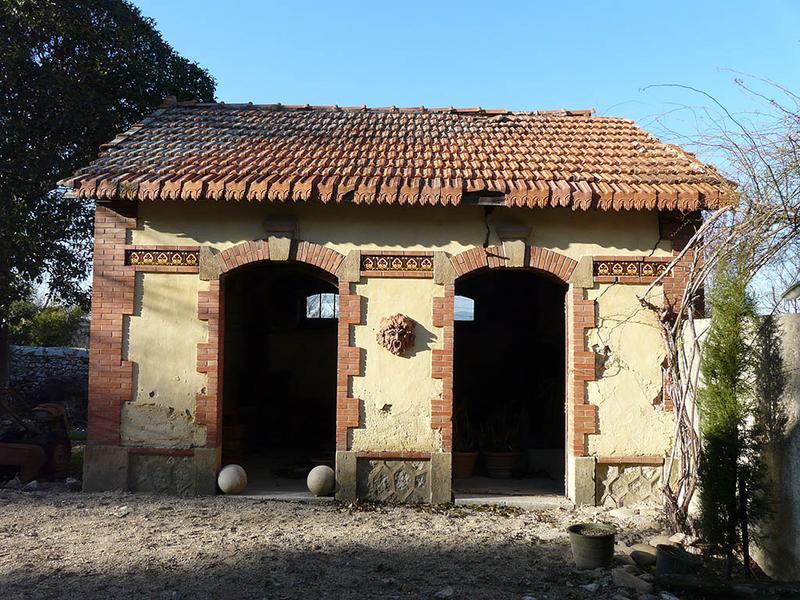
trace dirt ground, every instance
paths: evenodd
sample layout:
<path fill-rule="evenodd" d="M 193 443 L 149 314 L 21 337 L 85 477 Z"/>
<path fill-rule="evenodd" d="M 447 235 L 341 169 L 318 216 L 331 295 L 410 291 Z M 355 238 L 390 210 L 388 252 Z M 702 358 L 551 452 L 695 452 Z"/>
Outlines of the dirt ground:
<path fill-rule="evenodd" d="M 0 490 L 0 598 L 169 598 L 203 599 L 232 598 L 488 598 L 544 599 L 639 598 L 639 594 L 613 584 L 609 570 L 577 571 L 572 564 L 565 527 L 572 522 L 599 520 L 619 527 L 618 543 L 629 545 L 646 540 L 661 532 L 655 511 L 645 511 L 634 518 L 616 518 L 603 509 L 562 509 L 540 512 L 498 508 L 460 508 L 345 506 L 333 503 L 306 504 L 231 497 L 181 498 L 123 493 L 89 494 L 54 491 Z M 656 590 L 651 598 L 670 598 Z"/>

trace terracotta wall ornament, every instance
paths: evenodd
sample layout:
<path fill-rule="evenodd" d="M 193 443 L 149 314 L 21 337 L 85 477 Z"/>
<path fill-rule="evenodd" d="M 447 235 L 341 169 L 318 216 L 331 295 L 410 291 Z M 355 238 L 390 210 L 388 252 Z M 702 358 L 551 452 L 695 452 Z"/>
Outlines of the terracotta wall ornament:
<path fill-rule="evenodd" d="M 396 314 L 388 317 L 384 317 L 381 321 L 377 336 L 378 343 L 393 354 L 400 356 L 408 349 L 414 345 L 415 339 L 415 321 L 407 316 L 400 314 Z"/>

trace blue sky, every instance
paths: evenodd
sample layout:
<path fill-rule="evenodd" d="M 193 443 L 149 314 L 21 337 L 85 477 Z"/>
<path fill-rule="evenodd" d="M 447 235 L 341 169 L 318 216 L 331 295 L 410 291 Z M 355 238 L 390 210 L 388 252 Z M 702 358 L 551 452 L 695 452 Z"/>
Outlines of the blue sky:
<path fill-rule="evenodd" d="M 757 102 L 734 85 L 735 71 L 768 78 L 796 91 L 800 87 L 800 3 L 796 0 L 628 2 L 431 2 L 283 2 L 179 0 L 134 0 L 145 15 L 153 18 L 165 38 L 182 54 L 208 68 L 218 81 L 218 100 L 229 102 L 324 104 L 384 106 L 476 106 L 522 110 L 594 107 L 598 114 L 631 117 L 659 135 L 669 137 L 656 120 L 660 118 L 678 133 L 693 134 L 698 127 L 690 111 L 675 108 L 710 104 L 702 97 L 677 88 L 645 88 L 656 84 L 676 83 L 704 89 L 735 113 L 750 111 Z"/>

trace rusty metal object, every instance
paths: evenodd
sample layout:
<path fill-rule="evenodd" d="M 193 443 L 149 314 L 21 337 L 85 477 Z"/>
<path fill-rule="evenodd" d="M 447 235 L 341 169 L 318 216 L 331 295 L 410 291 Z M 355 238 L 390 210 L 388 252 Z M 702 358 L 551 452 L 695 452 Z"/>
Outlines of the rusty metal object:
<path fill-rule="evenodd" d="M 0 443 L 0 465 L 2 465 L 19 468 L 18 477 L 23 484 L 37 478 L 47 463 L 47 455 L 42 447 L 34 444 L 10 443 Z"/>
<path fill-rule="evenodd" d="M 69 424 L 64 406 L 53 403 L 44 403 L 32 408 L 32 419 L 21 419 L 5 404 L 1 404 L 17 423 L 16 428 L 4 432 L 0 438 L 0 465 L 16 470 L 22 484 L 43 476 L 49 478 L 63 478 L 67 476 L 71 457 L 71 443 L 69 439 Z"/>

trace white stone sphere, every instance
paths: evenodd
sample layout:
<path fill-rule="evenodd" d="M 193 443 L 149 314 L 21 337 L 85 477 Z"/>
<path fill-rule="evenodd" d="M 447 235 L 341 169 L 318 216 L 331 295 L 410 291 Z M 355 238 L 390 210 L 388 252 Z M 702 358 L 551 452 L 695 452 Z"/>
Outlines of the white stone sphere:
<path fill-rule="evenodd" d="M 331 467 L 324 465 L 320 465 L 313 468 L 309 473 L 307 477 L 307 486 L 309 491 L 315 496 L 329 496 L 334 492 L 335 484 L 335 475 L 334 471 Z"/>
<path fill-rule="evenodd" d="M 226 494 L 238 494 L 245 490 L 247 483 L 247 476 L 245 471 L 241 466 L 234 464 L 230 464 L 221 469 L 218 476 L 218 487 Z"/>

